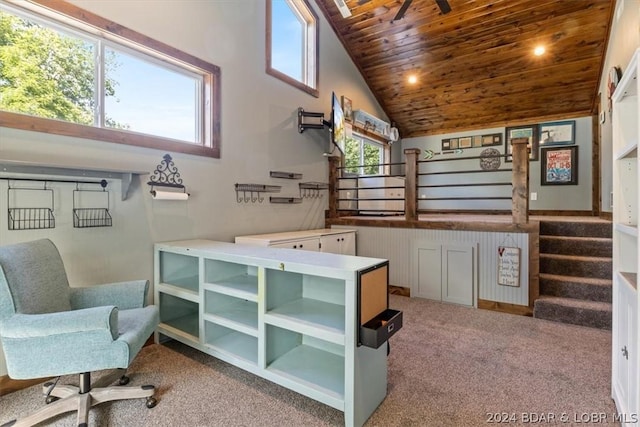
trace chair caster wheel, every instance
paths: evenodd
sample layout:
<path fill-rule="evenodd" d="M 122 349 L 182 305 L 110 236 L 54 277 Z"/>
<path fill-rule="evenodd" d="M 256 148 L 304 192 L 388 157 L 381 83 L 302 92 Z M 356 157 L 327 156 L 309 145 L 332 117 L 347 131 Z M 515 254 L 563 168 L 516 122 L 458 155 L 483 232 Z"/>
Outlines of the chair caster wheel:
<path fill-rule="evenodd" d="M 127 385 L 129 383 L 130 379 L 128 376 L 124 375 L 119 379 L 119 385 L 122 386 Z"/>
<path fill-rule="evenodd" d="M 153 397 L 148 397 L 146 400 L 146 407 L 150 409 L 155 407 L 157 404 L 157 399 L 156 399 Z"/>
<path fill-rule="evenodd" d="M 45 399 L 45 403 L 48 404 L 50 404 L 58 400 L 58 398 L 54 396 L 47 396 Z"/>

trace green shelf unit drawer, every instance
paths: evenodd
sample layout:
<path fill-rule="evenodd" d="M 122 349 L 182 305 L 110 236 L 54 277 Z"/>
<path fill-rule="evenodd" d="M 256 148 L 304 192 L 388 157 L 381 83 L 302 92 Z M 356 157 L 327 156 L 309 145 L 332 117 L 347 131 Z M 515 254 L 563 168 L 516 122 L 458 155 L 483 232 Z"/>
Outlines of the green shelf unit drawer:
<path fill-rule="evenodd" d="M 360 336 L 361 344 L 365 346 L 377 349 L 399 330 L 402 328 L 403 320 L 403 312 L 391 309 L 388 309 L 377 316 L 360 327 Z"/>

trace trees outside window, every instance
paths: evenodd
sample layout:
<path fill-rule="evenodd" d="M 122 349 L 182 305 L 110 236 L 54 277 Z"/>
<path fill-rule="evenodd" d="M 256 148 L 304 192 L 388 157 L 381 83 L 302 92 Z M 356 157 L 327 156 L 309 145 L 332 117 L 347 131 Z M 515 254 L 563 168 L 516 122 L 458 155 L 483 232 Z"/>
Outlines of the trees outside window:
<path fill-rule="evenodd" d="M 220 71 L 217 67 L 66 3 L 45 3 L 49 8 L 61 7 L 60 20 L 37 13 L 39 6 L 36 1 L 16 4 L 30 6 L 29 11 L 0 2 L 0 126 L 39 131 L 217 157 L 219 152 Z"/>
<path fill-rule="evenodd" d="M 345 172 L 360 175 L 379 175 L 383 173 L 383 167 L 380 165 L 384 163 L 384 150 L 382 144 L 373 141 L 356 134 L 354 134 L 345 140 Z"/>

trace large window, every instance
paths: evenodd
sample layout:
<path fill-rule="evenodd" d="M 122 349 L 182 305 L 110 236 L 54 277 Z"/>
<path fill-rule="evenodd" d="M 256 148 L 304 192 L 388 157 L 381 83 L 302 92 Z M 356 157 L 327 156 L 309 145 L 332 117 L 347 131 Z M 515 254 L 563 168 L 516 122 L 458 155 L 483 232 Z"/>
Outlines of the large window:
<path fill-rule="evenodd" d="M 0 126 L 4 126 L 142 146 L 214 157 L 219 157 L 219 109 L 220 71 L 217 67 L 64 2 L 41 2 L 47 6 L 61 9 L 54 11 L 42 9 L 36 2 L 0 2 Z M 31 7 L 27 11 L 15 5 Z"/>
<path fill-rule="evenodd" d="M 318 71 L 317 67 L 318 57 L 318 26 L 317 17 L 306 0 L 267 0 L 266 27 L 266 72 L 271 75 L 306 92 L 318 98 L 317 79 Z"/>
<path fill-rule="evenodd" d="M 361 175 L 379 175 L 384 173 L 384 146 L 380 143 L 364 137 L 355 133 L 345 140 L 345 173 Z"/>

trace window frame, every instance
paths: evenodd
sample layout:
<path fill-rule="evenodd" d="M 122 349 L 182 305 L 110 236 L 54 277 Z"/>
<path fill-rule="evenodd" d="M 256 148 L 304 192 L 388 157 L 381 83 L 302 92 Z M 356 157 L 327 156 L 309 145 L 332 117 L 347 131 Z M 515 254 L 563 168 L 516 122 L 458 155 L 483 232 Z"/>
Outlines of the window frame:
<path fill-rule="evenodd" d="M 390 147 L 388 143 L 377 140 L 354 130 L 352 131 L 351 137 L 359 142 L 359 146 L 358 172 L 355 174 L 360 177 L 365 177 L 385 175 L 389 175 L 389 166 L 387 163 L 390 151 Z M 364 171 L 368 166 L 364 164 L 364 145 L 370 145 L 375 146 L 380 150 L 381 162 L 378 167 L 378 173 L 374 174 L 365 174 Z M 345 164 L 346 162 L 346 156 L 345 158 Z"/>
<path fill-rule="evenodd" d="M 81 33 L 87 33 L 91 36 L 102 40 L 105 45 L 118 47 L 124 50 L 130 49 L 138 53 L 186 70 L 190 70 L 202 76 L 203 80 L 201 96 L 201 106 L 202 114 L 196 119 L 202 122 L 200 144 L 131 131 L 92 126 L 0 110 L 0 127 L 47 133 L 102 141 L 175 152 L 220 158 L 221 75 L 219 67 L 175 48 L 66 2 L 62 1 L 32 0 L 28 2 L 17 0 L 4 0 L 3 3 L 17 10 L 32 14 L 47 22 L 52 21 L 51 26 L 65 25 Z"/>
<path fill-rule="evenodd" d="M 319 21 L 317 15 L 307 0 L 285 0 L 292 9 L 293 13 L 302 18 L 306 23 L 303 33 L 304 40 L 303 65 L 303 77 L 305 81 L 302 82 L 272 67 L 272 2 L 275 0 L 266 0 L 266 44 L 265 48 L 266 66 L 266 73 L 317 98 L 319 97 L 318 83 L 319 69 Z M 300 10 L 302 6 L 306 10 Z"/>

